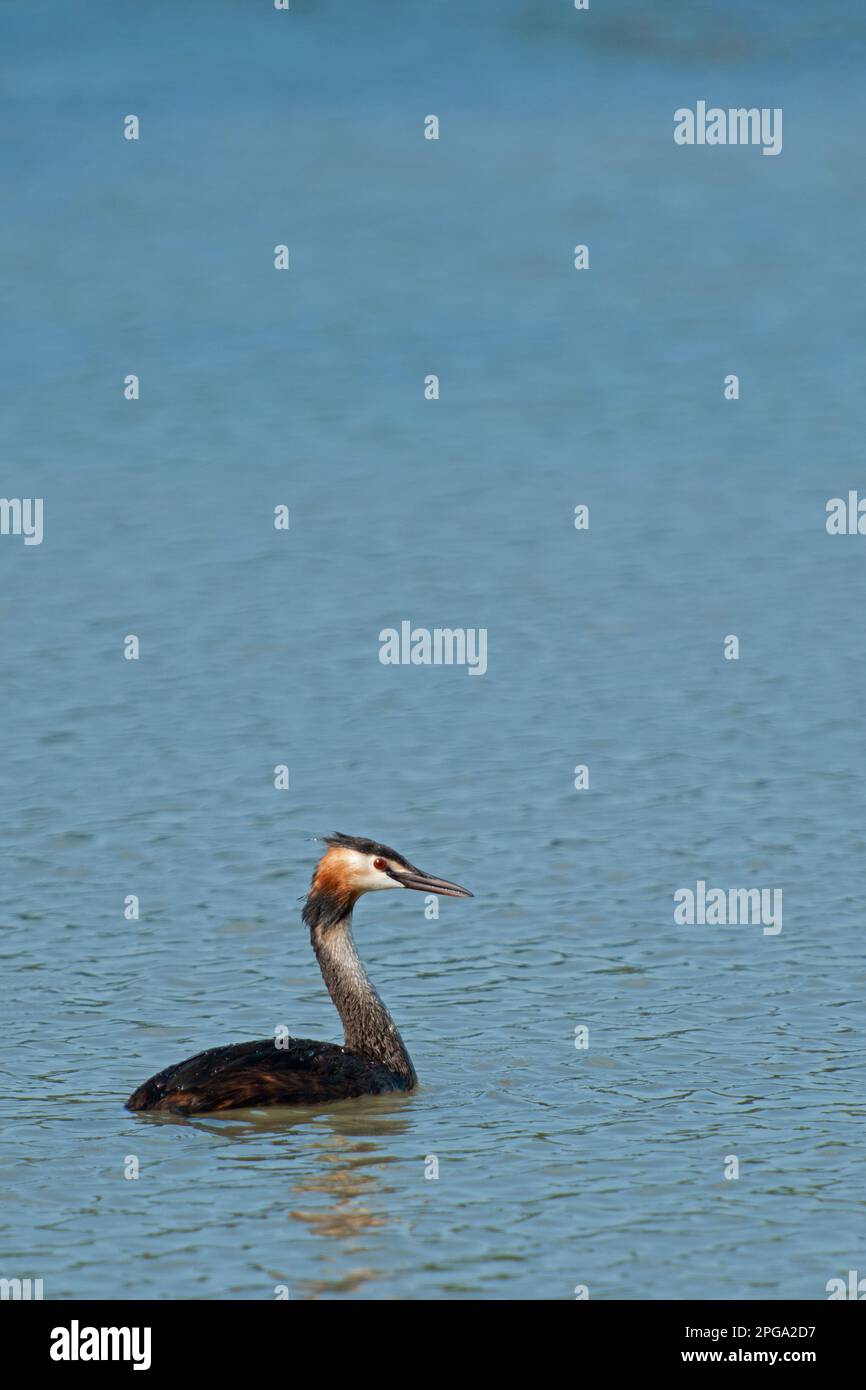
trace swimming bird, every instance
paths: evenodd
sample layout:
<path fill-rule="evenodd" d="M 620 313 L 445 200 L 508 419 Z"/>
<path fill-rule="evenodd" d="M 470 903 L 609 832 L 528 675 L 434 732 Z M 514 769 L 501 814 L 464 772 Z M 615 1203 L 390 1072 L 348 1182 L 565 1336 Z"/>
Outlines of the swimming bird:
<path fill-rule="evenodd" d="M 413 1064 L 391 1016 L 370 981 L 355 948 L 351 930 L 353 907 L 363 893 L 399 888 L 450 897 L 473 897 L 467 889 L 419 870 L 396 851 L 376 841 L 337 833 L 323 839 L 328 847 L 316 866 L 301 917 L 310 929 L 312 946 L 326 985 L 344 1027 L 344 1045 L 279 1037 L 212 1048 L 160 1072 L 138 1087 L 125 1104 L 129 1110 L 194 1114 L 244 1107 L 309 1104 L 412 1089 L 418 1084 Z"/>

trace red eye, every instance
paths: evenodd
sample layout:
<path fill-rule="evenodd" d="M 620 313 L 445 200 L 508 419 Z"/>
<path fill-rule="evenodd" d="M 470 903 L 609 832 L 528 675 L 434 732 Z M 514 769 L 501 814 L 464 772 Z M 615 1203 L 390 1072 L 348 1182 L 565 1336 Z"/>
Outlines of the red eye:
<path fill-rule="evenodd" d="M 376 870 L 383 871 L 387 868 L 386 861 L 380 858 L 378 858 L 373 861 L 373 866 Z"/>

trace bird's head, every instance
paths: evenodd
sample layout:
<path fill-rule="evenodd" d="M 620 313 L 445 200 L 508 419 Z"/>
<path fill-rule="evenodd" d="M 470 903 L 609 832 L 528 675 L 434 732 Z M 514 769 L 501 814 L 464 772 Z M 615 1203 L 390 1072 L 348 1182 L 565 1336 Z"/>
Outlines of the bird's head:
<path fill-rule="evenodd" d="M 451 897 L 473 897 L 472 893 L 457 884 L 431 875 L 417 868 L 395 850 L 372 840 L 335 833 L 324 838 L 328 848 L 317 865 L 303 912 L 304 921 L 311 927 L 331 925 L 348 915 L 358 898 L 366 892 L 400 888 Z"/>

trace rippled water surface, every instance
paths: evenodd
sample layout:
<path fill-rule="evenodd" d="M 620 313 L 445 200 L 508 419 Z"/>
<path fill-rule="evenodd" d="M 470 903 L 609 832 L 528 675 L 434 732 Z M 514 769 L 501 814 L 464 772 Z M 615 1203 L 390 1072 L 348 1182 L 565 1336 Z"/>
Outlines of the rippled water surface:
<path fill-rule="evenodd" d="M 864 486 L 864 13 L 855 5 L 549 4 L 294 3 L 288 15 L 235 3 L 72 6 L 6 6 L 2 114 L 7 210 L 0 227 L 4 291 L 3 494 L 45 498 L 44 544 L 0 537 L 3 1046 L 0 1142 L 0 1275 L 44 1278 L 46 1297 L 355 1297 L 391 1298 L 612 1297 L 824 1297 L 826 1280 L 863 1264 L 865 539 L 826 536 L 825 500 Z M 417 1094 L 310 1110 L 184 1122 L 128 1115 L 121 1102 L 145 1076 L 204 1047 L 272 1033 L 336 1039 L 340 1032 L 298 915 L 317 848 L 309 837 L 335 829 L 379 838 L 476 893 L 426 922 L 420 895 L 368 897 L 355 913 L 358 945 L 411 1050 L 422 1084 Z M 784 108 L 784 152 L 675 147 L 672 111 L 698 101 Z M 489 672 L 380 665 L 378 632 L 401 622 L 487 628 Z M 697 881 L 784 890 L 784 930 L 676 926 L 672 893 Z M 574 243 L 590 244 L 591 272 L 573 272 Z M 120 138 L 128 112 L 143 122 L 138 144 Z M 291 245 L 289 274 L 271 268 L 278 242 Z M 124 402 L 121 382 L 139 373 L 141 401 Z M 736 405 L 721 398 L 727 372 L 742 379 Z M 272 529 L 276 504 L 291 506 L 290 532 Z M 573 530 L 575 504 L 591 506 L 590 531 Z M 441 118 L 439 143 L 420 137 L 429 112 Z M 740 636 L 740 661 L 721 659 L 726 634 Z M 590 766 L 590 790 L 573 790 L 575 764 Z M 272 788 L 277 763 L 290 766 L 290 791 Z M 129 633 L 140 636 L 141 660 L 121 659 Z M 440 401 L 422 397 L 429 372 L 441 376 Z M 123 919 L 127 894 L 141 898 L 141 921 Z"/>

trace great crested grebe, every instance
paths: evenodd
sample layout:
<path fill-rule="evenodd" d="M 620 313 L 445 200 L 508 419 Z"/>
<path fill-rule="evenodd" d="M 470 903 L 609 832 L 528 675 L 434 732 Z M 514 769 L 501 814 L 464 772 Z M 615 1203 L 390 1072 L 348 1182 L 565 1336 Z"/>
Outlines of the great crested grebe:
<path fill-rule="evenodd" d="M 329 848 L 317 864 L 302 915 L 310 929 L 313 948 L 329 993 L 344 1025 L 345 1045 L 278 1037 L 209 1049 L 161 1072 L 142 1084 L 125 1103 L 131 1111 L 166 1111 L 186 1114 L 271 1105 L 309 1104 L 415 1088 L 416 1072 L 390 1014 L 374 989 L 357 954 L 351 932 L 352 908 L 365 892 L 401 888 L 452 897 L 473 897 L 467 889 L 420 871 L 394 850 L 375 841 L 336 833 L 324 839 Z"/>

